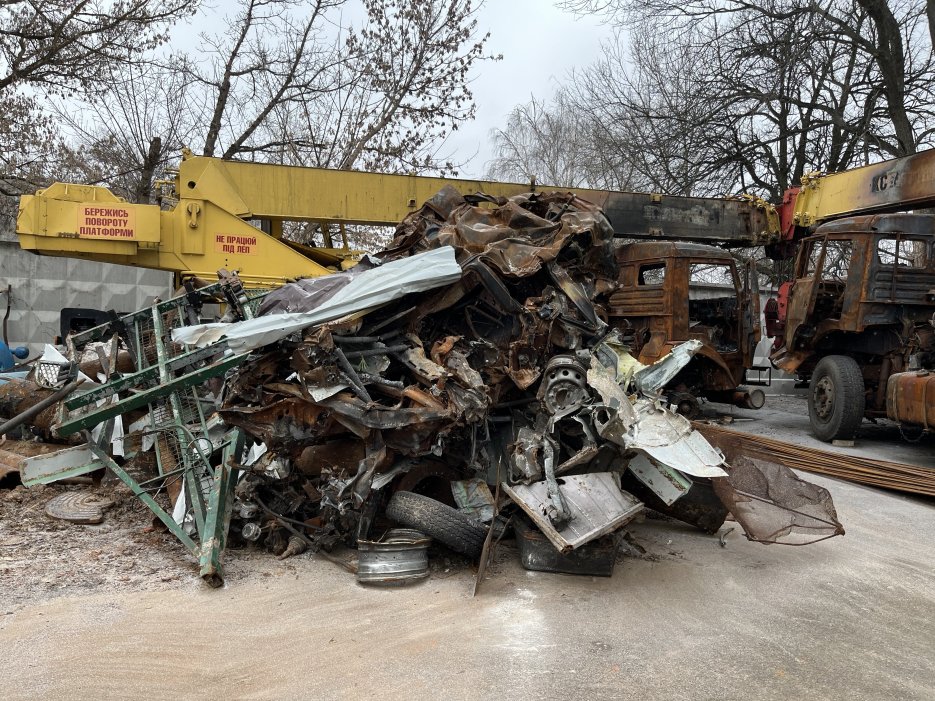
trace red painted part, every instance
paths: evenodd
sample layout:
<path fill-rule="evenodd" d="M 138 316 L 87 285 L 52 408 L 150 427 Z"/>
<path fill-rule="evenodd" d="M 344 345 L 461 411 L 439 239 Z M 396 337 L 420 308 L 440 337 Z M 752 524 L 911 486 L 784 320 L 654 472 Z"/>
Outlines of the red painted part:
<path fill-rule="evenodd" d="M 781 238 L 782 241 L 793 241 L 795 237 L 795 224 L 793 219 L 796 200 L 801 188 L 795 187 L 786 190 L 783 196 L 782 202 L 778 208 L 780 222 Z"/>
<path fill-rule="evenodd" d="M 764 313 L 766 336 L 773 338 L 781 338 L 784 333 L 788 302 L 788 298 L 791 286 L 791 282 L 785 282 L 780 285 L 777 297 L 768 299 L 764 307 Z"/>
<path fill-rule="evenodd" d="M 778 304 L 777 300 L 772 297 L 766 301 L 763 311 L 765 322 L 765 329 L 767 337 L 774 337 L 780 335 L 780 330 Z"/>

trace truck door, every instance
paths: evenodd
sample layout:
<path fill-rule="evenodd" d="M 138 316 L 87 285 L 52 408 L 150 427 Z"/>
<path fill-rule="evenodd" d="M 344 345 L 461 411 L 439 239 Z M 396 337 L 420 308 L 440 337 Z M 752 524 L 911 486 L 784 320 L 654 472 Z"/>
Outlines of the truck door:
<path fill-rule="evenodd" d="M 761 339 L 759 283 L 755 260 L 749 258 L 744 268 L 743 287 L 740 294 L 739 325 L 739 337 L 744 367 L 751 367 L 754 363 L 754 357 L 757 345 Z"/>
<path fill-rule="evenodd" d="M 818 273 L 822 268 L 822 262 L 824 254 L 824 237 L 815 237 L 804 240 L 796 262 L 796 276 L 789 294 L 785 327 L 785 342 L 787 348 L 792 349 L 795 336 L 798 329 L 805 321 L 811 319 L 818 291 Z"/>

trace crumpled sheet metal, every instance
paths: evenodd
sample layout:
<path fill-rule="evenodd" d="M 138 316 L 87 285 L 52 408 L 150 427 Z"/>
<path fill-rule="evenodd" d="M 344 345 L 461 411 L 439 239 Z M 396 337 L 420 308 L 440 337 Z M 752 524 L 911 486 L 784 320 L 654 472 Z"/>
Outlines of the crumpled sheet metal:
<path fill-rule="evenodd" d="M 693 430 L 691 424 L 685 417 L 660 407 L 658 402 L 650 399 L 639 399 L 636 404 L 638 419 L 631 427 L 630 432 L 625 438 L 625 447 L 644 451 L 657 461 L 687 474 L 698 477 L 724 477 L 728 474 L 723 468 L 724 458 L 701 434 Z"/>
<path fill-rule="evenodd" d="M 591 473 L 563 478 L 562 493 L 571 518 L 563 528 L 557 529 L 546 515 L 549 499 L 546 481 L 535 482 L 529 485 L 510 485 L 504 482 L 501 486 L 511 499 L 521 507 L 560 552 L 567 553 L 626 524 L 642 512 L 643 506 L 636 498 L 621 489 L 614 473 Z"/>
<path fill-rule="evenodd" d="M 315 309 L 331 299 L 366 268 L 358 270 L 359 264 L 348 271 L 310 278 L 299 279 L 292 284 L 283 286 L 270 292 L 263 300 L 257 310 L 257 316 L 283 313 L 287 314 L 308 312 Z"/>
<path fill-rule="evenodd" d="M 632 403 L 621 385 L 613 377 L 612 370 L 601 364 L 597 357 L 592 357 L 588 378 L 588 384 L 599 393 L 605 406 L 598 409 L 595 419 L 599 436 L 623 448 L 643 451 L 657 462 L 687 474 L 698 477 L 726 477 L 723 456 L 695 431 L 688 420 L 663 406 L 660 401 L 643 396 Z M 624 368 L 624 383 L 632 378 L 633 384 L 639 386 L 639 378 L 644 372 L 656 369 L 655 373 L 645 377 L 644 388 L 638 391 L 654 394 L 665 384 L 657 385 L 663 378 L 672 378 L 687 362 L 698 347 L 683 343 L 686 350 L 675 356 L 672 362 L 665 362 L 675 352 L 631 374 L 626 358 L 629 354 L 622 350 L 617 350 L 617 368 Z"/>
<path fill-rule="evenodd" d="M 581 239 L 583 264 L 596 269 L 612 267 L 613 230 L 599 207 L 570 193 L 553 193 L 518 195 L 501 202 L 495 209 L 464 203 L 451 209 L 447 217 L 439 217 L 435 208 L 425 207 L 407 217 L 398 228 L 389 252 L 408 248 L 415 244 L 416 249 L 450 246 L 457 248 L 461 262 L 476 256 L 506 277 L 527 277 L 536 273 L 546 264 L 556 259 L 575 237 Z M 446 199 L 448 207 L 458 200 L 449 192 Z"/>
<path fill-rule="evenodd" d="M 696 339 L 692 339 L 678 345 L 672 351 L 649 366 L 642 367 L 633 374 L 633 383 L 638 391 L 644 394 L 658 394 L 689 362 L 694 355 L 703 347 L 703 343 Z"/>
<path fill-rule="evenodd" d="M 414 292 L 423 292 L 448 285 L 460 279 L 462 272 L 451 247 L 441 247 L 418 255 L 389 262 L 356 275 L 330 298 L 308 312 L 271 314 L 246 321 L 229 324 L 221 323 L 204 324 L 173 329 L 172 338 L 175 343 L 204 347 L 226 338 L 232 351 L 239 352 L 259 348 L 280 340 L 297 331 L 381 306 Z"/>
<path fill-rule="evenodd" d="M 712 480 L 715 492 L 741 526 L 748 539 L 766 544 L 779 543 L 790 545 L 804 545 L 844 534 L 844 529 L 838 519 L 830 494 L 826 489 L 797 477 L 789 468 L 774 462 L 740 456 L 733 461 L 729 477 Z"/>
<path fill-rule="evenodd" d="M 798 477 L 785 462 L 782 455 L 747 440 L 743 434 L 702 426 L 709 439 L 727 456 L 731 466 L 729 478 L 711 480 L 714 490 L 742 527 L 747 538 L 758 542 L 802 545 L 844 534 L 844 529 L 838 518 L 831 495 L 826 489 Z"/>

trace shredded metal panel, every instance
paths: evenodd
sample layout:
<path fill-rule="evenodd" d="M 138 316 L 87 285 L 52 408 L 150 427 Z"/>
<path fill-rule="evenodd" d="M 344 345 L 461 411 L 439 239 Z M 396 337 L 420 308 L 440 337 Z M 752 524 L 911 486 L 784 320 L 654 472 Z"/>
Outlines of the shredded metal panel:
<path fill-rule="evenodd" d="M 22 463 L 21 470 L 22 483 L 28 487 L 40 484 L 45 484 L 68 478 L 84 475 L 105 467 L 91 451 L 88 445 L 84 444 L 55 452 L 25 458 Z"/>
<path fill-rule="evenodd" d="M 567 525 L 560 531 L 556 530 L 545 514 L 549 501 L 546 482 L 542 481 L 527 485 L 502 485 L 504 490 L 530 517 L 560 552 L 567 552 L 616 529 L 631 520 L 643 510 L 642 502 L 619 488 L 614 473 L 593 473 L 560 478 L 560 489 L 571 517 Z"/>

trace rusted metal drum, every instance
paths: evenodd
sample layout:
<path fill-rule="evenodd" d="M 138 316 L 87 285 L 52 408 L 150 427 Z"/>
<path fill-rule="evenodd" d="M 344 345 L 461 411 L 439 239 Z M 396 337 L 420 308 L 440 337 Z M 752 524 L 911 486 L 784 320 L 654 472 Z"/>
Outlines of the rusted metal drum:
<path fill-rule="evenodd" d="M 929 428 L 935 425 L 935 373 L 926 371 L 896 373 L 890 376 L 887 383 L 886 408 L 888 418 L 903 423 L 910 423 Z"/>
<path fill-rule="evenodd" d="M 392 529 L 378 541 L 358 541 L 358 550 L 359 554 L 357 578 L 359 583 L 386 585 L 403 584 L 428 577 L 428 563 L 427 550 L 432 540 L 422 533 L 412 529 Z"/>

